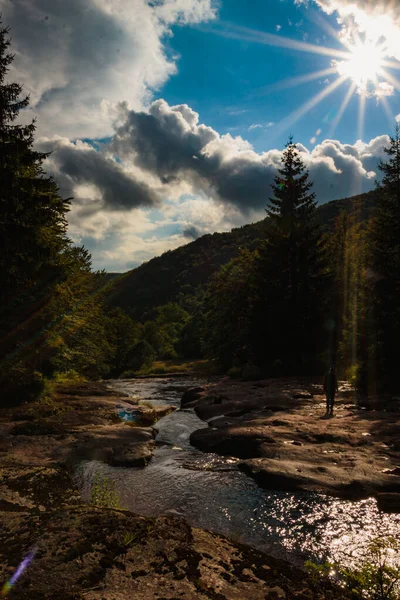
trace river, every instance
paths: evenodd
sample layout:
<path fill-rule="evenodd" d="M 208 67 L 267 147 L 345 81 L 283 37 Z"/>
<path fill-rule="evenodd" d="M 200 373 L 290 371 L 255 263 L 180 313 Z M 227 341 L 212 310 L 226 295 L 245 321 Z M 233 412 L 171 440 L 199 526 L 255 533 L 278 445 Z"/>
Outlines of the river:
<path fill-rule="evenodd" d="M 340 562 L 351 566 L 362 557 L 370 540 L 377 536 L 390 535 L 400 538 L 400 515 L 391 515 L 380 512 L 373 498 L 357 502 L 344 501 L 313 493 L 270 492 L 262 490 L 236 467 L 237 460 L 200 452 L 190 446 L 189 437 L 194 430 L 208 426 L 190 410 L 176 411 L 158 421 L 155 426 L 158 431 L 156 452 L 148 466 L 143 469 L 112 467 L 96 461 L 88 461 L 81 464 L 77 472 L 77 478 L 84 498 L 89 500 L 91 480 L 99 472 L 113 481 L 123 507 L 144 516 L 156 516 L 167 513 L 181 515 L 193 526 L 211 530 L 298 565 L 307 560 Z M 157 404 L 168 404 L 179 407 L 184 389 L 204 383 L 201 379 L 186 378 L 121 380 L 109 382 L 110 388 L 128 393 L 131 397 Z"/>

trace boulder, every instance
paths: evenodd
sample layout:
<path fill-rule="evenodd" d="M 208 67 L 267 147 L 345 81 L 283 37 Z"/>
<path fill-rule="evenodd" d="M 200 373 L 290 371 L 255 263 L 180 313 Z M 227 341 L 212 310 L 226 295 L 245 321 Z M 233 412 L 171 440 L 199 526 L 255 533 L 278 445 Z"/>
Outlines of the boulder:
<path fill-rule="evenodd" d="M 246 598 L 253 600 L 317 600 L 321 594 L 306 573 L 284 562 L 210 532 L 191 527 L 177 515 L 149 518 L 136 515 L 128 511 L 89 506 L 75 506 L 44 513 L 0 512 L 0 571 L 5 582 L 12 575 L 29 548 L 37 546 L 33 564 L 12 588 L 12 600 L 40 599 L 69 600 L 80 598 L 91 600 L 152 600 L 159 599 L 206 600 L 242 600 Z M 328 582 L 326 598 L 345 600 L 349 597 L 344 589 L 336 589 Z"/>
<path fill-rule="evenodd" d="M 377 498 L 378 506 L 379 510 L 390 513 L 400 513 L 400 493 L 396 493 L 392 492 L 393 493 L 381 493 L 377 494 Z"/>
<path fill-rule="evenodd" d="M 147 465 L 152 458 L 155 448 L 154 442 L 148 442 L 150 443 L 128 444 L 127 446 L 115 448 L 111 454 L 108 463 L 114 466 L 129 467 L 143 467 Z"/>
<path fill-rule="evenodd" d="M 209 428 L 195 431 L 190 437 L 190 441 L 191 445 L 202 451 L 215 453 L 224 456 L 230 456 L 245 459 L 269 456 L 274 456 L 277 451 L 276 449 L 277 445 L 274 439 L 268 436 L 258 437 L 251 435 L 234 435 L 225 430 Z"/>
<path fill-rule="evenodd" d="M 203 392 L 205 392 L 205 387 L 192 387 L 185 391 L 182 397 L 180 407 L 181 408 L 193 407 L 195 402 L 200 399 Z"/>

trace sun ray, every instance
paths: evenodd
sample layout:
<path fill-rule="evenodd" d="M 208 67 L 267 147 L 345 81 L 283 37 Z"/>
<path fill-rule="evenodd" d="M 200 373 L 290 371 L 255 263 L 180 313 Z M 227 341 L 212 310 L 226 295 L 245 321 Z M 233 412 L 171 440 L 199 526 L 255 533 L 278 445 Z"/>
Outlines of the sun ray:
<path fill-rule="evenodd" d="M 382 67 L 385 67 L 393 69 L 400 70 L 400 62 L 398 61 L 393 61 L 383 60 L 382 63 Z"/>
<path fill-rule="evenodd" d="M 384 111 L 387 117 L 391 127 L 393 127 L 393 124 L 395 120 L 395 117 L 390 107 L 387 97 L 381 97 L 380 100 L 384 109 Z"/>
<path fill-rule="evenodd" d="M 252 95 L 257 96 L 262 96 L 274 91 L 295 87 L 304 83 L 308 83 L 317 79 L 331 75 L 337 73 L 336 67 L 329 67 L 329 68 L 303 75 L 280 81 L 267 86 L 263 87 Z"/>
<path fill-rule="evenodd" d="M 381 72 L 384 77 L 399 91 L 400 91 L 400 82 L 392 75 L 387 71 L 383 69 L 381 69 Z"/>
<path fill-rule="evenodd" d="M 320 102 L 328 96 L 336 89 L 346 80 L 346 76 L 340 76 L 336 80 L 326 87 L 319 93 L 305 103 L 299 108 L 292 112 L 289 116 L 285 118 L 279 123 L 275 129 L 275 131 L 281 133 L 286 130 L 295 123 L 312 109 L 317 106 Z"/>
<path fill-rule="evenodd" d="M 341 120 L 348 105 L 356 90 L 357 86 L 355 82 L 353 82 L 350 87 L 343 101 L 338 113 L 336 117 L 332 123 L 329 132 L 329 137 L 333 136 Z"/>
<path fill-rule="evenodd" d="M 348 52 L 295 40 L 281 36 L 260 31 L 226 22 L 220 24 L 224 27 L 219 29 L 217 25 L 200 28 L 224 37 L 273 46 L 280 47 L 318 54 L 322 56 L 328 56 L 339 59 L 344 59 L 348 58 Z"/>
<path fill-rule="evenodd" d="M 364 133 L 365 115 L 366 101 L 366 97 L 364 94 L 360 94 L 359 103 L 359 108 L 358 129 L 358 139 L 362 140 Z"/>
<path fill-rule="evenodd" d="M 344 46 L 350 51 L 351 47 L 351 43 L 345 38 L 340 36 L 338 31 L 334 29 L 334 27 L 327 22 L 325 18 L 314 10 L 309 8 L 308 12 L 308 16 L 310 20 L 319 28 L 324 29 L 328 34 L 330 36 Z"/>

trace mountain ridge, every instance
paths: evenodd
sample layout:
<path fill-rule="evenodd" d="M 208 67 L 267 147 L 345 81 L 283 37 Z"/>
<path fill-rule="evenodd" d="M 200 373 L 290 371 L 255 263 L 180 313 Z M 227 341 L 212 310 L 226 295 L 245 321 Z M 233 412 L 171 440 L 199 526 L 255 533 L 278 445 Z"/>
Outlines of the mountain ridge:
<path fill-rule="evenodd" d="M 170 250 L 117 277 L 113 274 L 108 274 L 109 280 L 108 304 L 114 307 L 118 306 L 136 320 L 142 321 L 151 318 L 151 311 L 158 306 L 175 301 L 186 295 L 195 295 L 217 270 L 238 255 L 240 248 L 248 248 L 252 250 L 258 247 L 265 234 L 267 219 L 233 229 L 231 232 L 207 234 L 174 250 Z M 323 231 L 333 229 L 336 217 L 343 211 L 353 214 L 361 221 L 369 220 L 375 205 L 375 190 L 363 194 L 318 205 L 317 216 Z"/>

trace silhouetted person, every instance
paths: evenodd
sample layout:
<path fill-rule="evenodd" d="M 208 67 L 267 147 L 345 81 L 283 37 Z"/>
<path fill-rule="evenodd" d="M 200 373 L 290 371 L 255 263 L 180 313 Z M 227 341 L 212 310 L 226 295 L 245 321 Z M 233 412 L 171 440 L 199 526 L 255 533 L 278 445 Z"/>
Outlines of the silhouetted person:
<path fill-rule="evenodd" d="M 335 397 L 336 392 L 338 392 L 338 383 L 334 366 L 332 364 L 330 368 L 326 374 L 324 380 L 324 391 L 326 395 L 326 406 L 327 406 L 326 410 L 327 414 L 333 414 L 333 410 Z"/>

